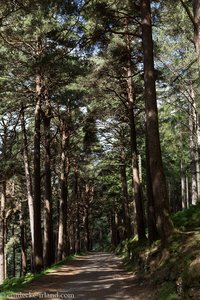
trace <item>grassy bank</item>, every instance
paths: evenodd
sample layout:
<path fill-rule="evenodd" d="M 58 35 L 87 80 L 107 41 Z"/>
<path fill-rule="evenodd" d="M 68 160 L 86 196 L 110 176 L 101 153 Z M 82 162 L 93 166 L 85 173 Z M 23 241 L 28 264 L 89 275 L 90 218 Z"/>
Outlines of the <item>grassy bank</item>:
<path fill-rule="evenodd" d="M 157 300 L 193 299 L 195 300 L 200 299 L 200 216 L 200 204 L 198 204 L 173 216 L 173 220 L 176 228 L 176 230 L 173 236 L 165 247 L 162 247 L 159 241 L 155 242 L 153 245 L 149 246 L 147 242 L 142 244 L 133 239 L 125 242 L 117 249 L 118 254 L 122 255 L 129 270 L 134 270 L 139 281 L 147 280 L 157 291 Z"/>
<path fill-rule="evenodd" d="M 54 264 L 48 268 L 44 270 L 39 274 L 28 273 L 23 277 L 18 277 L 10 278 L 6 279 L 2 285 L 0 287 L 0 300 L 6 299 L 6 297 L 12 294 L 17 293 L 23 290 L 28 284 L 49 273 L 56 269 L 60 266 L 74 259 L 77 256 L 68 256 L 67 258 Z"/>

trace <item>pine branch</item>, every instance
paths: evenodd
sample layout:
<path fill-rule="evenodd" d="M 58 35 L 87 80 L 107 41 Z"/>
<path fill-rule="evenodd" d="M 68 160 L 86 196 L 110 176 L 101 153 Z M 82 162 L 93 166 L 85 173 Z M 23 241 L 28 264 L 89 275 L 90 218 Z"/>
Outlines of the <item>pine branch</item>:
<path fill-rule="evenodd" d="M 183 0 L 180 0 L 180 1 L 188 16 L 193 24 L 194 27 L 196 27 L 196 23 L 194 17 L 189 8 Z"/>

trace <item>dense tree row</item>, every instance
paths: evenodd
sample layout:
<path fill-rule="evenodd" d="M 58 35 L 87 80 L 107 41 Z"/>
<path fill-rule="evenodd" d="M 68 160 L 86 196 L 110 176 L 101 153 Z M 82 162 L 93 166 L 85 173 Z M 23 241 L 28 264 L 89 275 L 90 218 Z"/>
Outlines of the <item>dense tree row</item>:
<path fill-rule="evenodd" d="M 161 4 L 157 1 L 142 0 L 134 1 L 105 1 L 101 0 L 83 1 L 10 1 L 1 1 L 0 8 L 0 54 L 1 58 L 0 81 L 1 106 L 0 135 L 1 178 L 0 185 L 1 200 L 0 213 L 0 283 L 7 277 L 23 275 L 28 271 L 37 272 L 70 254 L 88 250 L 116 246 L 123 240 L 132 238 L 137 235 L 139 240 L 147 239 L 151 242 L 159 238 L 164 244 L 174 231 L 170 213 L 196 203 L 200 196 L 199 152 L 200 142 L 198 99 L 200 30 L 199 23 L 200 1 L 165 1 Z"/>

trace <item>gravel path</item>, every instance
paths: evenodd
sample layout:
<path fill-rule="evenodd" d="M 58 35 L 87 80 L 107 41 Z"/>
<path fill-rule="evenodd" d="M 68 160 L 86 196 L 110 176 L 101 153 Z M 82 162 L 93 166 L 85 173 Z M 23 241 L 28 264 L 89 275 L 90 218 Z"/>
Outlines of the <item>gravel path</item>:
<path fill-rule="evenodd" d="M 111 300 L 115 299 L 126 300 L 142 300 L 155 299 L 154 293 L 151 288 L 146 285 L 134 282 L 134 274 L 124 270 L 123 265 L 120 259 L 114 255 L 109 253 L 89 253 L 88 255 L 76 258 L 76 259 L 62 266 L 45 276 L 31 283 L 17 298 L 24 299 L 64 299 L 87 300 Z"/>

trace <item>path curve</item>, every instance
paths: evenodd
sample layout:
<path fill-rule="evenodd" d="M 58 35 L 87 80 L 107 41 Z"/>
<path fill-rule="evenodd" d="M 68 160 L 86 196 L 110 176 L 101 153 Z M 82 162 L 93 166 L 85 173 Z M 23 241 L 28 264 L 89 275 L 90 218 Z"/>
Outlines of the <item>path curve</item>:
<path fill-rule="evenodd" d="M 154 293 L 151 288 L 142 283 L 134 282 L 134 277 L 133 273 L 125 271 L 121 259 L 110 253 L 101 253 L 90 253 L 87 255 L 78 257 L 74 260 L 66 264 L 59 267 L 55 270 L 43 277 L 29 284 L 29 286 L 25 289 L 21 295 L 21 299 L 62 299 L 89 300 L 112 300 L 116 299 L 125 300 L 142 300 L 155 299 Z"/>

